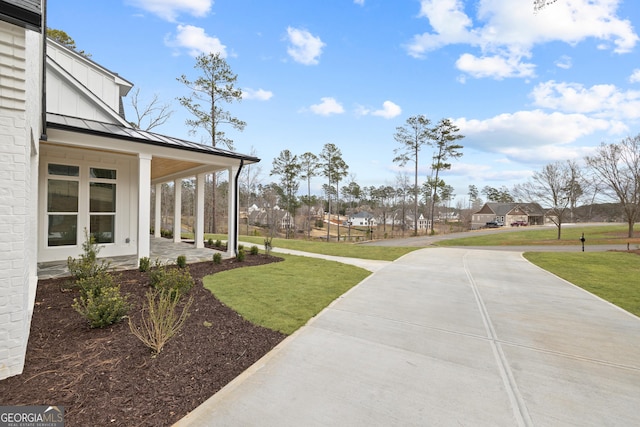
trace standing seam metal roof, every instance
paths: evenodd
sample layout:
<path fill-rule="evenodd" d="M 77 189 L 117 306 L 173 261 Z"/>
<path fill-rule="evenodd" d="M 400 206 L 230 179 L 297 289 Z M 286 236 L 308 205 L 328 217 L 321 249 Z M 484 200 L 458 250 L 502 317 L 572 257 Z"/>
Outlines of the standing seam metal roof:
<path fill-rule="evenodd" d="M 47 127 L 54 129 L 58 129 L 135 142 L 207 154 L 239 159 L 254 162 L 259 162 L 260 158 L 240 154 L 235 152 L 193 142 L 137 129 L 118 125 L 51 113 L 47 113 Z"/>

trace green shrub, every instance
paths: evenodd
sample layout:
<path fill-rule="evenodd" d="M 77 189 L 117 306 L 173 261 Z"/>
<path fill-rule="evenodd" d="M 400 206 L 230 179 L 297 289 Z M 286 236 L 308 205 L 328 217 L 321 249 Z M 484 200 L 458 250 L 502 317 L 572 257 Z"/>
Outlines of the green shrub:
<path fill-rule="evenodd" d="M 154 352 L 155 355 L 159 354 L 167 341 L 175 335 L 184 324 L 189 314 L 188 311 L 193 301 L 193 296 L 188 300 L 182 308 L 182 312 L 178 315 L 177 310 L 179 299 L 171 296 L 170 292 L 160 291 L 147 291 L 147 300 L 142 310 L 141 321 L 140 327 L 136 326 L 129 317 L 129 326 L 132 333 Z"/>
<path fill-rule="evenodd" d="M 213 246 L 214 242 L 212 238 L 209 238 L 207 242 L 207 243 L 209 246 Z"/>
<path fill-rule="evenodd" d="M 101 273 L 95 277 L 82 279 L 78 283 L 81 287 L 80 297 L 74 299 L 73 308 L 79 313 L 87 319 L 91 328 L 100 328 L 108 326 L 121 320 L 126 314 L 130 307 L 127 301 L 127 295 L 123 296 L 120 291 L 120 286 L 113 284 L 113 277 L 107 273 Z"/>
<path fill-rule="evenodd" d="M 236 261 L 241 262 L 243 262 L 245 259 L 245 253 L 244 249 L 240 249 L 237 254 L 236 257 Z"/>
<path fill-rule="evenodd" d="M 150 279 L 150 284 L 154 289 L 167 292 L 174 298 L 178 299 L 190 291 L 193 286 L 194 282 L 191 276 L 188 268 L 172 268 L 160 263 L 157 263 L 155 268 L 151 270 L 149 277 Z"/>
<path fill-rule="evenodd" d="M 242 250 L 244 249 L 244 245 L 240 244 L 238 244 L 238 250 Z"/>
<path fill-rule="evenodd" d="M 77 260 L 72 257 L 68 257 L 67 262 L 67 266 L 70 273 L 73 277 L 75 282 L 84 279 L 96 276 L 96 275 L 107 272 L 110 266 L 110 263 L 104 260 L 98 262 L 97 257 L 101 248 L 97 244 L 94 236 L 89 234 L 86 228 L 84 231 L 85 236 L 85 240 L 82 245 L 83 252 Z"/>
<path fill-rule="evenodd" d="M 150 270 L 151 266 L 151 262 L 149 257 L 141 257 L 139 261 L 139 271 L 142 272 L 147 272 Z"/>
<path fill-rule="evenodd" d="M 214 264 L 221 264 L 222 260 L 222 254 L 218 252 L 217 252 L 213 254 L 213 260 Z"/>
<path fill-rule="evenodd" d="M 253 255 L 257 255 L 259 253 L 259 249 L 256 245 L 252 245 L 250 249 L 250 254 Z"/>
<path fill-rule="evenodd" d="M 221 239 L 220 241 L 219 239 L 215 241 L 215 246 L 218 247 L 222 247 L 222 244 Z"/>
<path fill-rule="evenodd" d="M 187 259 L 185 255 L 179 255 L 177 258 L 176 263 L 178 267 L 183 269 L 186 268 L 187 264 Z"/>

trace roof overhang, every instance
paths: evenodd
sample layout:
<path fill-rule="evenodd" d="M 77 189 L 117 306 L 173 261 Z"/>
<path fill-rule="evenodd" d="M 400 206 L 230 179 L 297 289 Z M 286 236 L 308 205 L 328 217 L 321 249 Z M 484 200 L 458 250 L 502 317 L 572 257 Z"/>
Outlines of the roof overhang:
<path fill-rule="evenodd" d="M 245 155 L 183 140 L 108 123 L 104 123 L 48 113 L 47 118 L 47 144 L 62 146 L 70 146 L 98 151 L 136 156 L 143 154 L 152 156 L 152 183 L 168 182 L 175 179 L 191 177 L 201 173 L 209 173 L 236 167 L 242 162 L 244 165 L 260 162 L 259 158 Z"/>
<path fill-rule="evenodd" d="M 0 0 L 0 20 L 39 32 L 41 32 L 42 26 L 42 21 L 41 2 L 38 0 Z"/>

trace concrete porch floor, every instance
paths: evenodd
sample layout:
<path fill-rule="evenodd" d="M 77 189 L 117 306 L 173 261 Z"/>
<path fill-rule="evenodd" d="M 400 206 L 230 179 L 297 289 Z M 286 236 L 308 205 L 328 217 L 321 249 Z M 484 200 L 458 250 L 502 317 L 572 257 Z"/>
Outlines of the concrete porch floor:
<path fill-rule="evenodd" d="M 187 258 L 187 262 L 190 263 L 212 260 L 213 254 L 218 251 L 211 249 L 196 249 L 192 242 L 184 242 L 175 243 L 170 239 L 150 237 L 150 258 L 153 264 L 157 260 L 163 263 L 175 263 L 178 256 L 184 254 Z M 46 279 L 68 276 L 69 274 L 66 261 L 53 261 L 55 262 L 38 263 L 38 279 Z M 99 258 L 110 261 L 111 270 L 123 270 L 137 268 L 137 256 L 126 256 Z M 226 257 L 226 252 L 222 252 L 223 259 Z"/>

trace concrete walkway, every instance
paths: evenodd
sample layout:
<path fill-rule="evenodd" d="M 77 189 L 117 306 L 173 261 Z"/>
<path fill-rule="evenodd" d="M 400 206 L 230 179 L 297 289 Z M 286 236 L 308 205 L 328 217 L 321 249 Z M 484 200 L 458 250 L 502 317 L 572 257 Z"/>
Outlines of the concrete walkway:
<path fill-rule="evenodd" d="M 519 253 L 451 248 L 417 250 L 378 270 L 338 300 L 176 425 L 181 426 L 598 426 L 640 426 L 640 319 L 528 263 Z"/>

